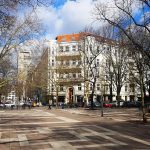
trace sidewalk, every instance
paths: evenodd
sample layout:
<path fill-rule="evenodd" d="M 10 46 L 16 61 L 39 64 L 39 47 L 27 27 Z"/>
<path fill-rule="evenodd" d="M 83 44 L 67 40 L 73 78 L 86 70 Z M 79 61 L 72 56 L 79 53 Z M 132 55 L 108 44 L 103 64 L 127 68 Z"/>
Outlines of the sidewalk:
<path fill-rule="evenodd" d="M 142 116 L 140 111 L 139 113 L 139 109 L 135 108 L 128 108 L 130 109 L 124 108 L 126 109 L 122 108 L 104 108 L 103 111 L 103 118 L 106 119 L 110 119 L 116 121 L 142 121 Z M 62 109 L 60 110 L 65 111 L 73 114 L 84 115 L 94 117 L 101 117 L 102 111 L 101 109 L 96 109 L 92 110 L 87 108 L 65 108 L 67 109 Z M 149 121 L 150 123 L 150 114 L 148 114 L 147 117 L 147 121 Z"/>

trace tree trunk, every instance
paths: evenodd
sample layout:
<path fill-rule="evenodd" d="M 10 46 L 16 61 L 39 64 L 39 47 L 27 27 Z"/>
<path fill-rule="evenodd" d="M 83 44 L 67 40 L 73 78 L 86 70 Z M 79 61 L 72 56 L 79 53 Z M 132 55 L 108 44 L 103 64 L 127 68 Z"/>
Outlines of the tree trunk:
<path fill-rule="evenodd" d="M 56 108 L 58 108 L 58 86 L 56 86 Z"/>
<path fill-rule="evenodd" d="M 93 99 L 94 95 L 95 87 L 96 82 L 96 78 L 94 78 L 94 80 L 92 89 L 91 98 L 90 96 L 91 100 L 91 109 L 95 108 L 94 107 Z"/>
<path fill-rule="evenodd" d="M 144 101 L 144 97 L 143 84 L 142 79 L 141 82 L 141 86 L 140 84 L 141 93 L 142 107 L 142 118 L 144 123 L 148 122 L 147 121 L 146 114 L 145 114 Z"/>
<path fill-rule="evenodd" d="M 112 102 L 112 96 L 113 98 L 112 91 L 112 82 L 109 87 L 110 87 L 110 102 Z"/>
<path fill-rule="evenodd" d="M 120 106 L 120 99 L 121 101 L 120 95 L 121 87 L 119 85 L 117 88 L 117 101 L 119 108 Z"/>

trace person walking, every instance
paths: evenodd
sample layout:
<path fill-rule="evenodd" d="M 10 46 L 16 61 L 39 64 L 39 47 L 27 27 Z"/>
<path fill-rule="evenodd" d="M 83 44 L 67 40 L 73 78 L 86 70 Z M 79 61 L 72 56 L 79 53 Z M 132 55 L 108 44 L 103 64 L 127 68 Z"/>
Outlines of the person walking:
<path fill-rule="evenodd" d="M 51 109 L 52 104 L 52 100 L 49 100 L 49 109 Z"/>

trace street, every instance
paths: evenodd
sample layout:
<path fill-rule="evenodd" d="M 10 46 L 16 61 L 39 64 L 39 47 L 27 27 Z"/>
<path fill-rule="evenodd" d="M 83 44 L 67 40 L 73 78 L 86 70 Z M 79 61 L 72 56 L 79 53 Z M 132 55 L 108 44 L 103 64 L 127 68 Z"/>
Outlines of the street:
<path fill-rule="evenodd" d="M 135 110 L 127 110 L 107 109 L 104 114 L 104 117 L 100 117 L 100 111 L 89 110 L 67 109 L 55 109 L 49 110 L 45 107 L 39 107 L 37 108 L 21 110 L 0 110 L 0 150 L 64 150 L 128 150 L 150 150 L 150 123 L 144 124 L 139 121 L 136 123 Z M 133 115 L 135 118 L 131 117 L 131 121 L 129 118 Z M 118 114 L 122 114 L 119 117 Z"/>

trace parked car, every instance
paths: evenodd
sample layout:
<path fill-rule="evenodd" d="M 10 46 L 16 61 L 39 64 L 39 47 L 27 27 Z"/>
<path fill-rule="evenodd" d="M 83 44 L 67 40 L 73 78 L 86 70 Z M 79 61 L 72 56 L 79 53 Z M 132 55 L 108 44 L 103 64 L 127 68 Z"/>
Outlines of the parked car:
<path fill-rule="evenodd" d="M 4 108 L 5 104 L 4 106 L 4 103 L 1 102 L 0 104 L 0 108 Z"/>
<path fill-rule="evenodd" d="M 113 105 L 110 103 L 108 103 L 104 102 L 103 105 L 103 107 L 110 108 L 112 108 Z"/>
<path fill-rule="evenodd" d="M 9 108 L 13 109 L 15 107 L 15 103 L 9 102 L 10 101 L 6 102 L 5 101 L 4 108 Z"/>
<path fill-rule="evenodd" d="M 109 103 L 112 104 L 112 107 L 117 107 L 117 101 L 113 101 Z"/>
<path fill-rule="evenodd" d="M 93 107 L 101 107 L 101 103 L 100 103 L 97 101 L 93 101 Z M 87 107 L 91 107 L 91 100 L 87 105 Z"/>
<path fill-rule="evenodd" d="M 141 101 L 125 101 L 122 106 L 123 107 L 129 107 L 127 108 L 136 107 L 141 107 L 142 104 Z"/>
<path fill-rule="evenodd" d="M 146 103 L 145 106 L 147 114 L 148 113 L 150 113 L 150 103 Z"/>

